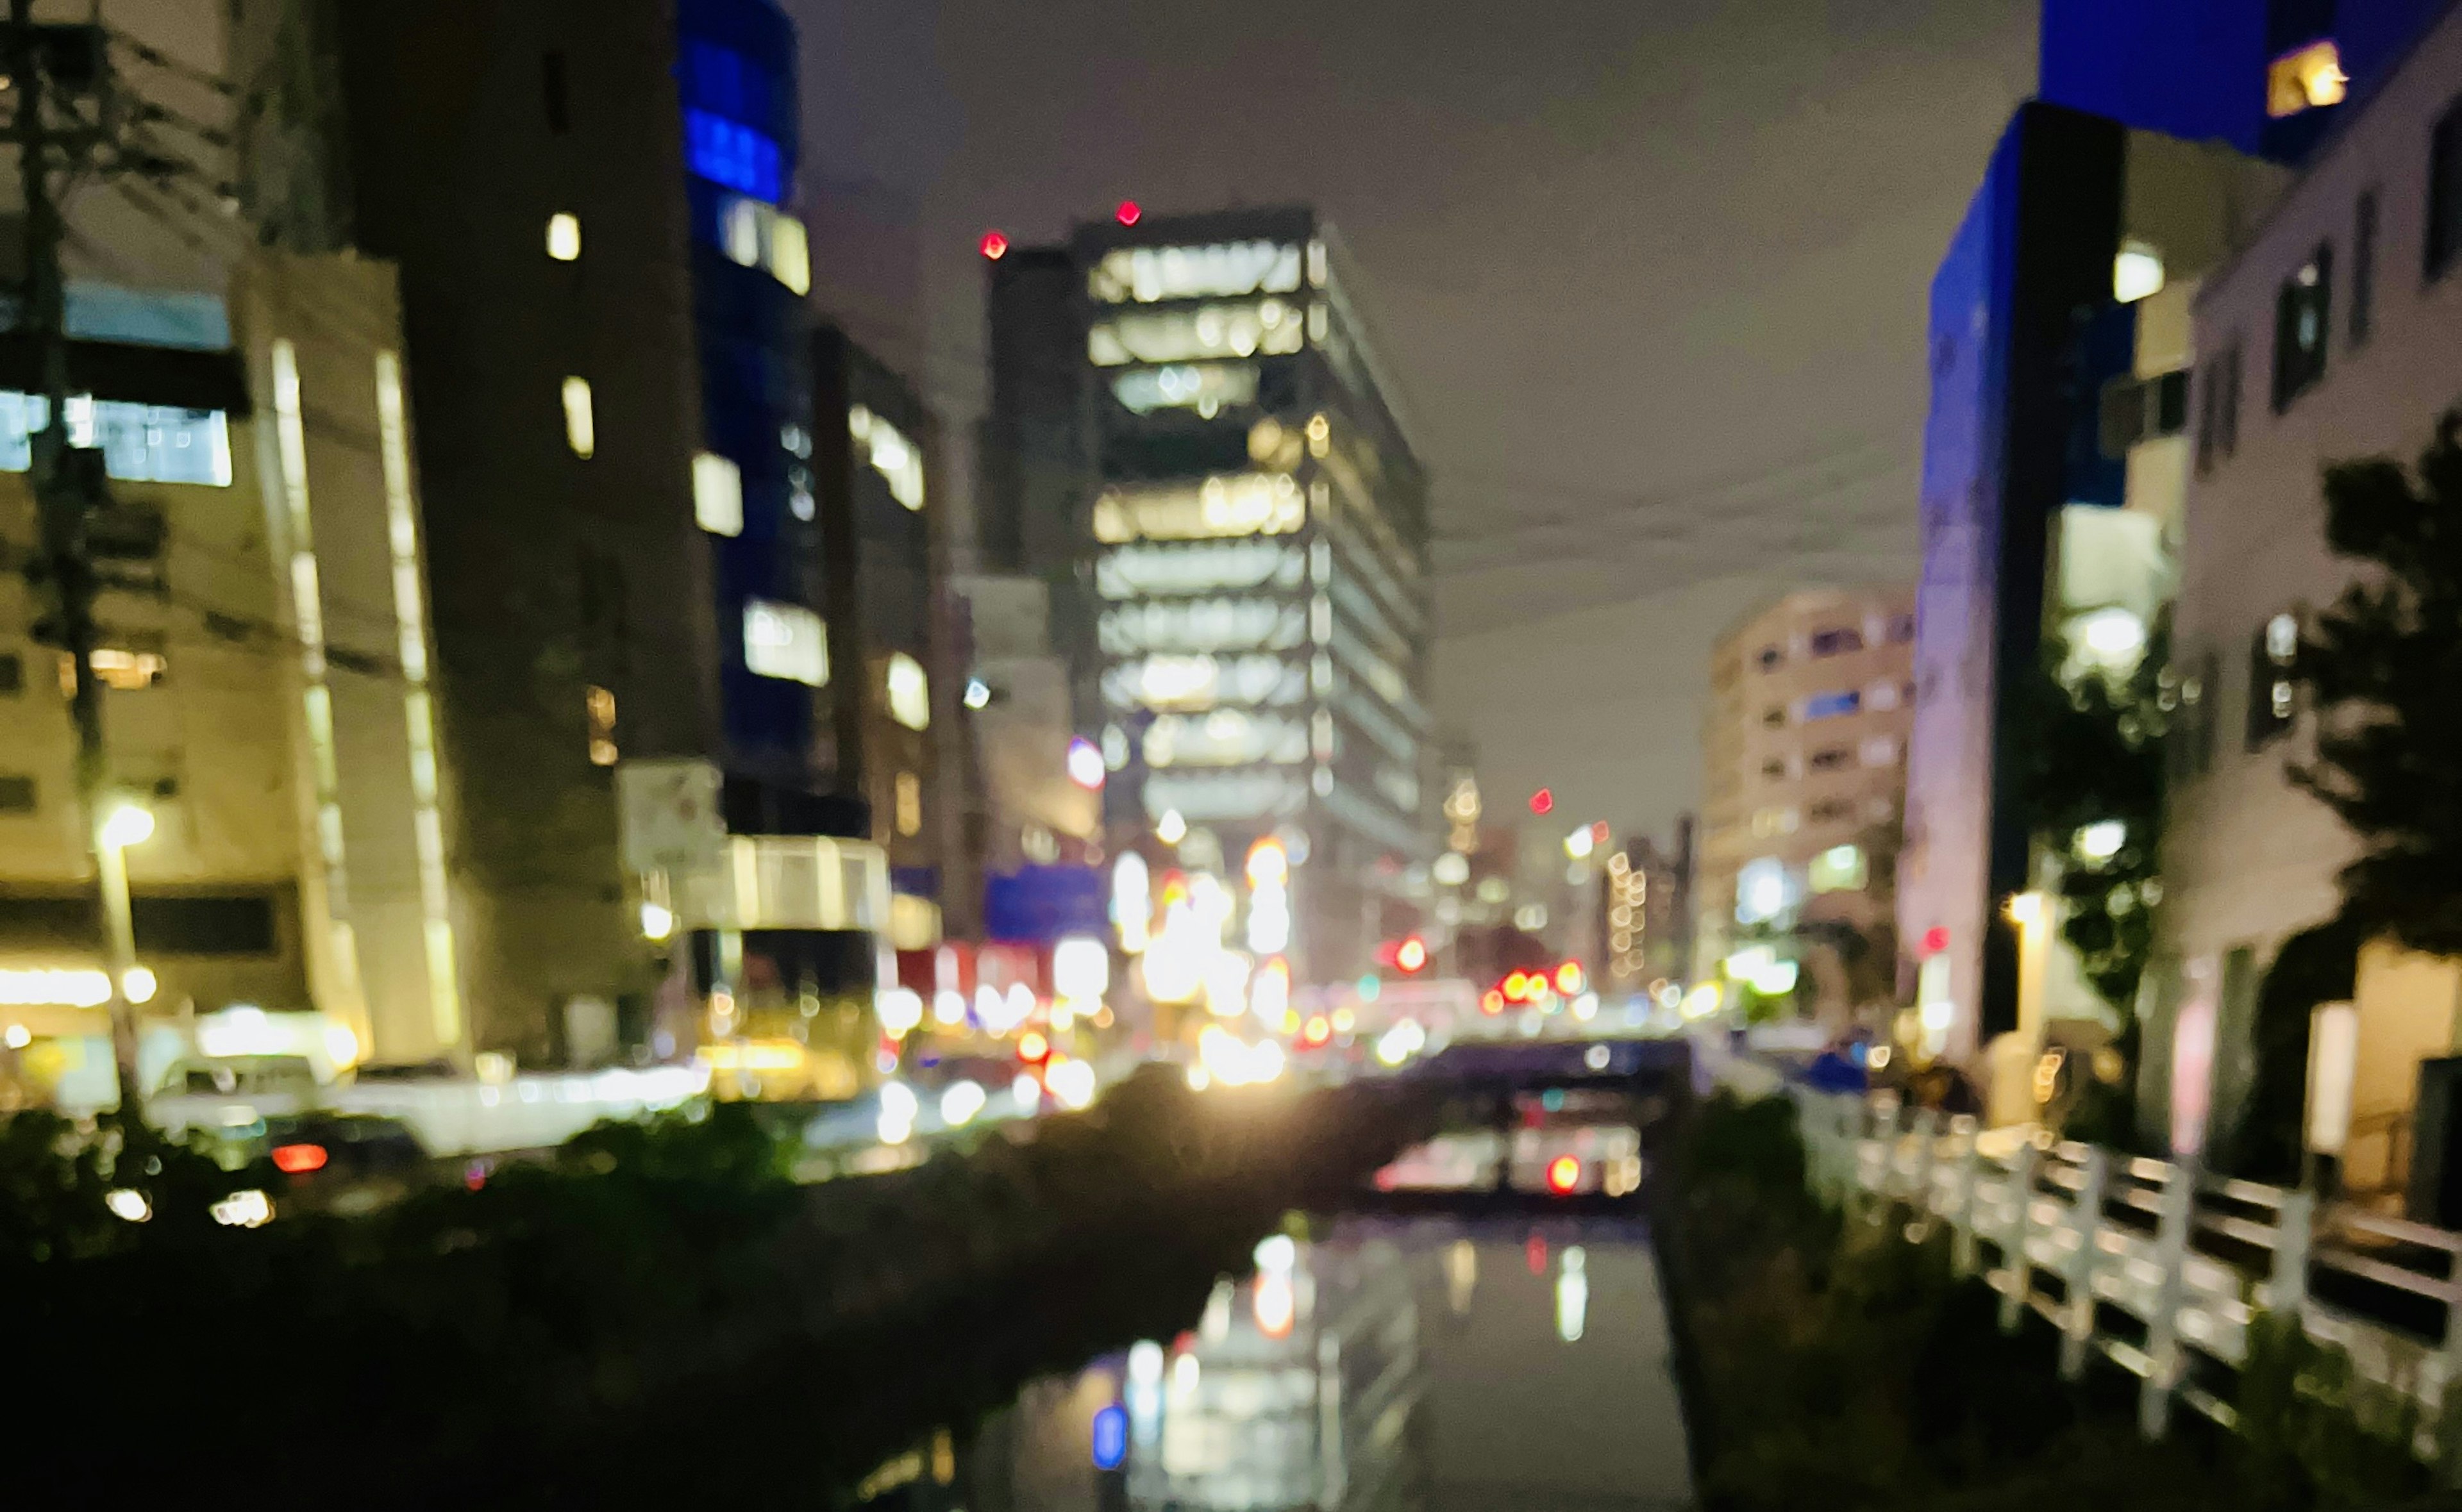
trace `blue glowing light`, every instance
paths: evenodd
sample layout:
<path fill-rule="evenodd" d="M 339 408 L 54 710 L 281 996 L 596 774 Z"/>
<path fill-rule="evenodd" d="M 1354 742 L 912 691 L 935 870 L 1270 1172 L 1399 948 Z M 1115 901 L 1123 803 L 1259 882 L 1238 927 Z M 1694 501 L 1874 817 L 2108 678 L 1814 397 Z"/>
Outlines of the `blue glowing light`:
<path fill-rule="evenodd" d="M 779 143 L 753 128 L 705 111 L 688 109 L 683 112 L 688 167 L 694 175 L 773 205 L 781 201 L 784 189 L 784 157 Z"/>
<path fill-rule="evenodd" d="M 1118 1468 L 1125 1460 L 1129 1439 L 1129 1416 L 1123 1405 L 1115 1401 L 1101 1408 L 1093 1416 L 1091 1434 L 1091 1458 L 1096 1469 L 1108 1471 Z"/>

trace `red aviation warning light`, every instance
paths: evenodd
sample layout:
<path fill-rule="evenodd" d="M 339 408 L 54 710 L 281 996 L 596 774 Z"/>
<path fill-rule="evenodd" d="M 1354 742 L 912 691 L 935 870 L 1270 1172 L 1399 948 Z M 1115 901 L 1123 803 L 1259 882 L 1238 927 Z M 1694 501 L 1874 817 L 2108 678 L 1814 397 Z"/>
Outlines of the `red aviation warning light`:
<path fill-rule="evenodd" d="M 1122 200 L 1115 210 L 1115 218 L 1118 224 L 1124 227 L 1134 227 L 1138 223 L 1142 216 L 1141 206 L 1134 200 Z"/>
<path fill-rule="evenodd" d="M 1530 797 L 1528 805 L 1530 811 L 1535 815 L 1543 816 L 1552 811 L 1554 805 L 1552 790 L 1547 788 L 1541 788 Z"/>
<path fill-rule="evenodd" d="M 983 259 L 995 261 L 1000 260 L 1009 250 L 1010 243 L 1004 233 L 996 229 L 984 231 L 979 243 L 979 250 Z"/>

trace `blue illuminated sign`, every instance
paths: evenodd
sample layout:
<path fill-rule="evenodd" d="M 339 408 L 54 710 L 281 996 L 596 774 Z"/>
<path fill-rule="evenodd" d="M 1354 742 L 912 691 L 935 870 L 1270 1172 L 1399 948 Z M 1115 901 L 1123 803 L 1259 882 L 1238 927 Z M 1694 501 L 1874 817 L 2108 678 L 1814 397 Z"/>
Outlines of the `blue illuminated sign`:
<path fill-rule="evenodd" d="M 1129 1438 L 1129 1419 L 1125 1408 L 1115 1401 L 1100 1409 L 1093 1416 L 1091 1435 L 1091 1458 L 1096 1469 L 1107 1471 L 1116 1469 L 1125 1461 Z"/>
<path fill-rule="evenodd" d="M 780 203 L 784 190 L 784 157 L 778 142 L 753 128 L 705 111 L 690 109 L 683 111 L 688 169 L 695 175 L 769 204 Z"/>

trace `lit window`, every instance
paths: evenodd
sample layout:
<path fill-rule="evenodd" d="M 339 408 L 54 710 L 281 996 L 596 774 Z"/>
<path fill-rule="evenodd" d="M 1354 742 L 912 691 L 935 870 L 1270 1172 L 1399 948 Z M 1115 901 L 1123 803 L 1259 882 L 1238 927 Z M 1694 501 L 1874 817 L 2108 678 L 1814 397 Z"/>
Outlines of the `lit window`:
<path fill-rule="evenodd" d="M 730 538 L 741 534 L 744 522 L 741 468 L 731 459 L 702 451 L 694 458 L 693 478 L 695 515 L 698 526 L 710 533 Z"/>
<path fill-rule="evenodd" d="M 1158 363 L 1297 353 L 1305 347 L 1305 322 L 1300 306 L 1271 296 L 1239 303 L 1217 303 L 1157 311 L 1126 313 L 1094 324 L 1088 333 L 1089 358 L 1098 366 L 1120 366 L 1134 362 Z"/>
<path fill-rule="evenodd" d="M 1097 302 L 1111 304 L 1296 291 L 1301 285 L 1302 252 L 1298 246 L 1255 241 L 1198 247 L 1141 247 L 1113 248 L 1089 272 L 1089 292 Z"/>
<path fill-rule="evenodd" d="M 1775 857 L 1760 857 L 1744 863 L 1738 875 L 1735 916 L 1739 924 L 1756 924 L 1775 919 L 1794 904 L 1797 888 L 1783 862 Z"/>
<path fill-rule="evenodd" d="M 808 235 L 803 225 L 791 217 L 780 216 L 773 225 L 769 267 L 772 276 L 799 296 L 810 291 L 810 266 Z"/>
<path fill-rule="evenodd" d="M 107 477 L 117 481 L 171 483 L 227 487 L 232 481 L 227 418 L 222 411 L 186 409 L 72 396 L 67 411 L 72 446 L 100 448 Z M 0 391 L 0 471 L 24 472 L 32 465 L 32 438 L 47 424 L 48 406 L 40 397 Z"/>
<path fill-rule="evenodd" d="M 1224 407 L 1252 403 L 1257 393 L 1258 372 L 1254 365 L 1243 363 L 1210 363 L 1202 364 L 1177 364 L 1132 370 L 1112 379 L 1113 394 L 1124 408 L 1140 415 L 1172 408 L 1195 410 L 1201 418 L 1211 419 Z"/>
<path fill-rule="evenodd" d="M 2279 119 L 2343 102 L 2349 82 L 2340 64 L 2338 46 L 2332 39 L 2319 40 L 2278 58 L 2269 67 L 2267 103 L 2269 117 Z"/>
<path fill-rule="evenodd" d="M 919 778 L 915 772 L 901 771 L 896 774 L 894 788 L 895 826 L 898 834 L 911 837 L 919 833 L 922 825 L 921 788 Z"/>
<path fill-rule="evenodd" d="M 849 430 L 872 467 L 887 482 L 893 497 L 908 510 L 921 510 L 925 502 L 925 479 L 921 450 L 886 419 L 876 415 L 861 404 L 849 410 Z"/>
<path fill-rule="evenodd" d="M 569 376 L 562 384 L 562 400 L 569 445 L 577 458 L 590 459 L 594 453 L 595 432 L 592 388 L 587 379 Z"/>
<path fill-rule="evenodd" d="M 1863 764 L 1868 767 L 1886 767 L 1895 762 L 1898 755 L 1897 744 L 1893 738 L 1887 736 L 1879 736 L 1867 740 L 1863 745 L 1861 753 Z"/>
<path fill-rule="evenodd" d="M 1309 639 L 1308 611 L 1300 605 L 1265 596 L 1186 600 L 1152 600 L 1125 604 L 1105 610 L 1098 623 L 1098 641 L 1106 656 L 1127 656 L 1146 652 L 1207 652 L 1293 649 Z"/>
<path fill-rule="evenodd" d="M 2115 301 L 2124 304 L 2134 303 L 2160 292 L 2166 285 L 2166 269 L 2159 250 L 2145 243 L 2131 240 L 2125 244 L 2114 259 L 2113 287 Z"/>
<path fill-rule="evenodd" d="M 97 680 L 111 690 L 126 692 L 151 688 L 160 682 L 167 671 L 167 659 L 161 653 L 97 646 L 91 654 L 91 663 Z M 63 697 L 73 697 L 76 690 L 75 658 L 63 654 L 60 658 L 60 684 Z"/>
<path fill-rule="evenodd" d="M 1864 890 L 1868 878 L 1868 864 L 1863 850 L 1852 843 L 1834 847 L 1818 853 L 1807 868 L 1809 890 L 1815 894 Z"/>
<path fill-rule="evenodd" d="M 815 687 L 827 685 L 830 674 L 824 626 L 819 615 L 802 606 L 755 599 L 747 601 L 745 612 L 745 658 L 746 669 L 756 675 L 801 682 Z"/>
<path fill-rule="evenodd" d="M 1858 691 L 1849 690 L 1812 696 L 1804 701 L 1802 718 L 1806 722 L 1855 714 L 1863 707 L 1863 697 Z"/>
<path fill-rule="evenodd" d="M 551 259 L 562 262 L 572 262 L 578 259 L 581 249 L 581 229 L 577 216 L 568 212 L 559 212 L 550 217 L 546 237 L 546 250 Z"/>
<path fill-rule="evenodd" d="M 1286 474 L 1248 473 L 1212 476 L 1198 484 L 1167 484 L 1108 489 L 1096 500 L 1092 521 L 1097 539 L 1110 545 L 1137 540 L 1187 540 L 1286 534 L 1302 529 L 1307 519 L 1306 500 L 1294 479 Z"/>
<path fill-rule="evenodd" d="M 614 693 L 603 687 L 592 686 L 587 689 L 585 701 L 589 733 L 588 751 L 591 762 L 599 767 L 612 767 L 617 764 L 619 753 L 615 738 L 616 731 L 616 706 Z"/>
<path fill-rule="evenodd" d="M 924 669 L 913 657 L 899 651 L 889 658 L 886 674 L 886 689 L 889 711 L 896 722 L 910 729 L 919 731 L 926 729 L 930 723 L 930 702 L 928 679 Z"/>

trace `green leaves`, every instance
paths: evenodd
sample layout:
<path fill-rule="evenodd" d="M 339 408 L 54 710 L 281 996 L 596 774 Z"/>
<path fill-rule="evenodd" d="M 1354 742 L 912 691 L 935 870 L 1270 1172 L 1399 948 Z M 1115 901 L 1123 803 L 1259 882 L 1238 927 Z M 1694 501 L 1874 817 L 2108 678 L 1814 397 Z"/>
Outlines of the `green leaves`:
<path fill-rule="evenodd" d="M 2317 715 L 2316 757 L 2292 771 L 2293 780 L 2335 812 L 2360 840 L 2362 854 L 2340 874 L 2344 917 L 2365 938 L 2388 936 L 2410 948 L 2434 954 L 2462 953 L 2462 413 L 2449 413 L 2411 472 L 2385 459 L 2338 464 L 2325 472 L 2326 539 L 2338 553 L 2358 563 L 2363 572 L 2303 633 L 2293 675 Z"/>

